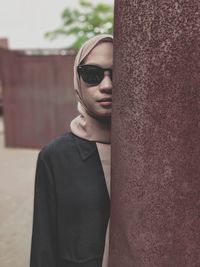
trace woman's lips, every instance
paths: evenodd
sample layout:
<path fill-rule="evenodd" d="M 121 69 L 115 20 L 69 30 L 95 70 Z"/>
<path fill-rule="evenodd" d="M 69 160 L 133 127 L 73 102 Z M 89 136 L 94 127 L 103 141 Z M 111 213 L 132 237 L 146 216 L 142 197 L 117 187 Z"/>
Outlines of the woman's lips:
<path fill-rule="evenodd" d="M 102 99 L 98 101 L 100 104 L 102 106 L 106 108 L 110 108 L 112 105 L 112 99 L 110 98 L 106 98 Z"/>

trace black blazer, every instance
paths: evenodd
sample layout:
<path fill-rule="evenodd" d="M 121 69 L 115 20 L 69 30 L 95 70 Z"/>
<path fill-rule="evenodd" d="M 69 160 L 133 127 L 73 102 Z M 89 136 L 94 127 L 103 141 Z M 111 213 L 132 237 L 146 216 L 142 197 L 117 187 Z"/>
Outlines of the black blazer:
<path fill-rule="evenodd" d="M 30 266 L 33 267 L 101 267 L 104 249 L 106 230 L 108 222 L 110 210 L 110 200 L 101 163 L 95 142 L 85 140 L 76 136 L 71 133 L 67 133 L 55 140 L 47 146 L 39 153 L 36 170 L 35 187 L 33 227 Z"/>

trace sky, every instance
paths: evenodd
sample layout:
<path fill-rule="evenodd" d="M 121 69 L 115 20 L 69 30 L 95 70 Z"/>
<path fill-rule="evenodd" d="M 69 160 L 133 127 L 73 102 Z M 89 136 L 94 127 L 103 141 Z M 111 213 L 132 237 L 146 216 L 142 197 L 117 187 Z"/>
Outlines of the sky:
<path fill-rule="evenodd" d="M 61 14 L 64 8 L 68 7 L 72 8 L 78 6 L 78 0 L 0 0 L 0 38 L 8 37 L 9 41 L 9 45 L 11 49 L 26 49 L 45 48 L 61 48 L 66 47 L 67 43 L 71 42 L 71 38 L 62 37 L 52 42 L 44 38 L 44 33 L 55 29 L 61 25 Z M 92 0 L 93 3 L 103 2 L 113 4 L 115 0 Z"/>

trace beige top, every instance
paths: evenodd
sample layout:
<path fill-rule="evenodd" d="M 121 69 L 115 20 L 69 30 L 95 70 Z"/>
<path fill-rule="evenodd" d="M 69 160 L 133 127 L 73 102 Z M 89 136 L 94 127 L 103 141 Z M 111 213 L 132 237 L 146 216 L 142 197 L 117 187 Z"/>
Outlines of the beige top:
<path fill-rule="evenodd" d="M 110 180 L 111 174 L 111 148 L 110 144 L 96 143 L 101 161 L 105 177 L 105 179 L 108 191 L 110 197 L 110 184 L 111 178 Z M 105 245 L 104 249 L 104 253 L 103 258 L 102 267 L 108 267 L 109 251 L 109 235 L 110 221 L 109 221 L 106 233 Z"/>

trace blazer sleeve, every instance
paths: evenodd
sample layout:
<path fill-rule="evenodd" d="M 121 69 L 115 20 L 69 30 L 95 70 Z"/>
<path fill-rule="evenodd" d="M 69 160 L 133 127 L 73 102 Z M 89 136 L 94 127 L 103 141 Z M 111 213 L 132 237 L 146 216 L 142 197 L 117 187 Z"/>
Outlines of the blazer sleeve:
<path fill-rule="evenodd" d="M 43 156 L 42 152 L 40 152 L 38 157 L 36 169 L 35 183 L 34 202 L 33 222 L 32 237 L 31 249 L 30 262 L 30 267 L 56 267 L 57 250 L 56 225 L 56 208 L 55 185 L 53 180 L 53 176 Z"/>

